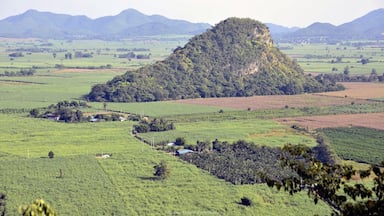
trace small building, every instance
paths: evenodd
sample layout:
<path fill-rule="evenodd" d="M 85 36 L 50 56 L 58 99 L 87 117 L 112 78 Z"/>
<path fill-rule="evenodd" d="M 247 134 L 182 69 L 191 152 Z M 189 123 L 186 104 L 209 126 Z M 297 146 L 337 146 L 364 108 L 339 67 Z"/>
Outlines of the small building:
<path fill-rule="evenodd" d="M 166 146 L 171 146 L 169 147 L 174 146 L 175 146 L 175 143 L 174 142 L 170 142 L 166 144 L 168 145 Z"/>
<path fill-rule="evenodd" d="M 46 118 L 53 121 L 59 121 L 60 117 L 61 116 L 55 113 L 48 113 L 44 115 L 44 118 Z"/>
<path fill-rule="evenodd" d="M 87 121 L 92 122 L 98 122 L 99 120 L 99 119 L 92 116 L 88 118 L 90 119 Z"/>
<path fill-rule="evenodd" d="M 194 151 L 189 149 L 181 149 L 176 151 L 176 156 L 179 156 L 191 153 L 195 152 Z"/>

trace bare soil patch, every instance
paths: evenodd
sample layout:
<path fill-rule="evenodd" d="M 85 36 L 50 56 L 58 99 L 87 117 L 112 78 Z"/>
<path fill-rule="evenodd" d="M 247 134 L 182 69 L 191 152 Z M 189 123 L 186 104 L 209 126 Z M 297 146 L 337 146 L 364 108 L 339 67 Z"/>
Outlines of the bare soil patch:
<path fill-rule="evenodd" d="M 315 94 L 318 95 L 322 95 L 338 97 L 348 97 L 362 99 L 384 98 L 384 83 L 370 83 L 354 82 L 352 82 L 347 83 L 340 83 L 346 87 L 346 90 L 333 92 L 321 93 Z"/>
<path fill-rule="evenodd" d="M 261 109 L 279 109 L 287 107 L 293 108 L 291 107 L 299 108 L 304 107 L 327 106 L 345 105 L 353 103 L 360 104 L 373 103 L 363 99 L 359 99 L 348 97 L 338 97 L 316 94 L 304 94 L 300 95 L 284 95 L 264 96 L 242 97 L 220 98 L 204 98 L 192 99 L 178 100 L 174 102 L 181 103 L 213 106 L 220 107 L 240 109 L 250 109 L 254 110 Z"/>
<path fill-rule="evenodd" d="M 342 114 L 338 115 L 316 116 L 298 117 L 288 118 L 284 118 L 276 119 L 281 123 L 289 125 L 297 125 L 305 128 L 312 129 L 322 128 L 343 127 L 364 127 L 377 129 L 384 130 L 384 112 L 382 113 L 378 113 L 356 114 Z"/>

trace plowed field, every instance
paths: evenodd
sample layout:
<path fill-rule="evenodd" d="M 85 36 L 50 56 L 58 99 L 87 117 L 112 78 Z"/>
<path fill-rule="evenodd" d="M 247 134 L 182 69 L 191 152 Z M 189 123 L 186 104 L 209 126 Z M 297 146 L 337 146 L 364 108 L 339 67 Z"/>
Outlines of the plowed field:
<path fill-rule="evenodd" d="M 346 88 L 346 90 L 333 92 L 322 93 L 316 94 L 319 95 L 333 96 L 340 97 L 349 97 L 361 99 L 369 99 L 380 98 L 384 98 L 384 83 L 367 83 L 358 82 L 354 83 L 340 83 L 343 84 Z"/>
<path fill-rule="evenodd" d="M 306 94 L 300 95 L 287 95 L 265 96 L 242 97 L 222 98 L 208 98 L 190 99 L 180 100 L 174 101 L 178 103 L 196 104 L 201 105 L 205 105 L 229 108 L 245 109 L 249 108 L 253 110 L 260 109 L 280 109 L 286 106 L 291 107 L 307 107 L 324 106 L 328 106 L 345 105 L 353 103 L 358 104 L 371 103 L 370 101 L 348 97 L 333 97 L 324 95 Z"/>
<path fill-rule="evenodd" d="M 295 124 L 305 128 L 312 129 L 322 128 L 341 127 L 362 127 L 373 128 L 381 130 L 384 130 L 384 113 L 370 113 L 366 114 L 342 114 L 338 115 L 316 116 L 301 117 L 287 118 L 282 118 L 277 120 L 284 124 L 291 125 Z"/>
<path fill-rule="evenodd" d="M 182 103 L 204 105 L 222 107 L 228 108 L 247 109 L 249 108 L 253 110 L 258 109 L 278 109 L 286 107 L 307 107 L 330 106 L 345 105 L 353 103 L 357 104 L 372 103 L 365 99 L 380 98 L 384 98 L 384 83 L 342 83 L 347 89 L 343 91 L 330 92 L 313 94 L 291 95 L 260 96 L 244 97 L 216 98 L 210 98 L 188 99 L 174 101 L 178 103 Z"/>

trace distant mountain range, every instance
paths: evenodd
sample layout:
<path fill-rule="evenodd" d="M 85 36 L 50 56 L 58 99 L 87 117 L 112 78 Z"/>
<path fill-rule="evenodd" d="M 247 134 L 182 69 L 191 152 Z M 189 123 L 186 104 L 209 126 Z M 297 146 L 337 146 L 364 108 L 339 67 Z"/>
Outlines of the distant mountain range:
<path fill-rule="evenodd" d="M 366 39 L 373 40 L 384 39 L 384 9 L 377 9 L 365 15 L 350 22 L 337 26 L 327 23 L 322 23 L 316 22 L 305 28 L 297 29 L 292 32 L 292 28 L 280 28 L 278 33 L 273 31 L 273 24 L 270 28 L 273 36 L 275 40 L 298 42 L 335 42 L 343 40 L 359 40 Z"/>
<path fill-rule="evenodd" d="M 17 37 L 19 38 L 28 37 L 62 39 L 80 39 L 85 38 L 112 39 L 116 39 L 139 36 L 148 36 L 170 34 L 190 34 L 195 35 L 201 33 L 212 27 L 206 23 L 192 23 L 187 21 L 170 19 L 159 15 L 146 15 L 134 9 L 128 9 L 123 11 L 119 15 L 102 17 L 95 19 L 91 19 L 85 16 L 74 16 L 62 14 L 57 14 L 49 12 L 40 12 L 36 10 L 29 10 L 22 14 L 13 16 L 0 20 L 0 37 Z M 377 9 L 365 15 L 350 22 L 337 26 L 327 23 L 315 23 L 305 28 L 300 28 L 296 27 L 290 28 L 274 24 L 266 23 L 275 41 L 300 42 L 331 42 L 343 40 L 380 39 L 384 39 L 384 9 Z"/>
<path fill-rule="evenodd" d="M 49 12 L 40 12 L 36 10 L 29 10 L 22 14 L 6 18 L 0 21 L 0 37 L 30 37 L 43 38 L 66 39 L 96 38 L 103 39 L 116 39 L 137 36 L 146 36 L 170 34 L 199 34 L 211 27 L 208 23 L 193 23 L 186 21 L 169 19 L 159 15 L 155 15 L 147 16 L 134 9 L 128 9 L 115 16 L 107 16 L 95 19 L 91 19 L 85 16 L 74 16 L 62 14 L 57 14 Z"/>

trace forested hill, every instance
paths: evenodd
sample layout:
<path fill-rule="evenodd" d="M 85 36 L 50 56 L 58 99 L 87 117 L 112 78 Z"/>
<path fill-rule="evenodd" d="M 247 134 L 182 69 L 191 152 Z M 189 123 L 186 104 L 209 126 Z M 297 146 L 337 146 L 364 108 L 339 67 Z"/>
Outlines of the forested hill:
<path fill-rule="evenodd" d="M 249 19 L 229 18 L 202 34 L 195 36 L 183 47 L 179 47 L 166 59 L 116 77 L 104 84 L 96 84 L 87 96 L 88 100 L 95 101 L 138 102 L 189 98 L 222 97 L 282 94 L 297 94 L 305 92 L 314 92 L 332 90 L 338 88 L 334 83 L 318 81 L 311 77 L 305 75 L 297 63 L 293 61 L 274 47 L 268 28 L 262 23 Z"/>

